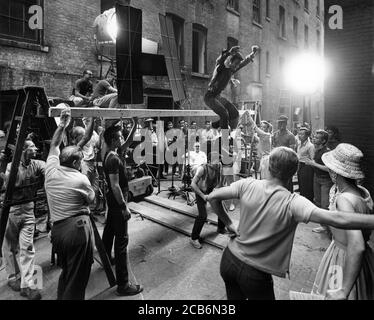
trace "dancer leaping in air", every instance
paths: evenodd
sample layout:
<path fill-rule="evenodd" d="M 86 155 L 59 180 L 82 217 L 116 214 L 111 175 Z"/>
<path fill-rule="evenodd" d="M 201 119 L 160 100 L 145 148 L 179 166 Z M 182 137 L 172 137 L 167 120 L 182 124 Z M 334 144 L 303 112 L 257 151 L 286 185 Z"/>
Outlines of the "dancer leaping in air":
<path fill-rule="evenodd" d="M 238 80 L 231 77 L 242 68 L 254 60 L 255 54 L 259 51 L 259 46 L 253 46 L 250 54 L 244 58 L 240 52 L 239 53 L 240 47 L 236 46 L 228 50 L 224 50 L 216 61 L 216 65 L 213 74 L 212 78 L 208 86 L 208 90 L 204 98 L 206 105 L 216 113 L 220 118 L 220 120 L 212 124 L 213 128 L 221 127 L 223 129 L 228 129 L 230 125 L 231 130 L 236 130 L 239 120 L 239 113 L 236 107 L 226 99 L 220 95 L 231 80 L 235 87 L 240 83 Z"/>

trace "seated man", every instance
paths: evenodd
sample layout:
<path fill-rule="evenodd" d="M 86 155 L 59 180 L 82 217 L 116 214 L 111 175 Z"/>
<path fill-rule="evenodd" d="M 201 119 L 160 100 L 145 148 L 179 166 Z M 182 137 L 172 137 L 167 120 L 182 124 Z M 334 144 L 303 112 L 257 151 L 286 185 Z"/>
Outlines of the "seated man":
<path fill-rule="evenodd" d="M 92 94 L 93 90 L 93 85 L 91 79 L 93 75 L 92 71 L 88 70 L 83 71 L 83 77 L 77 80 L 75 84 L 74 88 L 72 92 L 72 96 L 68 99 L 74 103 L 75 107 L 80 107 L 86 105 L 88 105 L 90 101 L 90 95 Z"/>
<path fill-rule="evenodd" d="M 190 152 L 186 154 L 187 159 L 189 160 L 188 162 L 191 168 L 191 174 L 194 175 L 199 167 L 202 165 L 207 163 L 207 157 L 206 153 L 200 150 L 200 145 L 199 143 L 195 143 L 194 148 L 196 150 Z"/>
<path fill-rule="evenodd" d="M 114 81 L 114 77 L 112 76 L 108 76 L 106 80 L 100 80 L 96 85 L 94 89 L 93 96 L 92 94 L 93 105 L 102 108 L 117 108 L 118 106 L 118 98 L 117 89 L 115 89 L 112 85 Z"/>

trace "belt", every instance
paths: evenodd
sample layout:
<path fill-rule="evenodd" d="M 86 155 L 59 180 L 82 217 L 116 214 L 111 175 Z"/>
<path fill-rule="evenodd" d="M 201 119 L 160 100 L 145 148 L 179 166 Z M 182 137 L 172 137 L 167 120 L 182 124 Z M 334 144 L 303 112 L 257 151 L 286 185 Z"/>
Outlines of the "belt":
<path fill-rule="evenodd" d="M 87 212 L 83 212 L 79 213 L 70 217 L 58 221 L 53 223 L 53 225 L 58 225 L 62 223 L 67 221 L 69 219 L 81 216 L 89 216 L 91 215 Z"/>

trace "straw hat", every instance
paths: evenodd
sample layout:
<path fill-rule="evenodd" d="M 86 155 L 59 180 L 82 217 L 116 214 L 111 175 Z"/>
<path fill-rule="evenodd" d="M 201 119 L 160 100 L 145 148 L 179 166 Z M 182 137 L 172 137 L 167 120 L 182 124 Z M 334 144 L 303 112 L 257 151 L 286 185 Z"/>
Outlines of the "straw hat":
<path fill-rule="evenodd" d="M 356 147 L 350 144 L 341 143 L 332 151 L 326 153 L 322 155 L 322 160 L 327 167 L 331 170 L 340 175 L 347 178 L 356 180 L 364 178 L 364 174 L 360 167 L 360 162 L 363 157 L 363 153 Z"/>

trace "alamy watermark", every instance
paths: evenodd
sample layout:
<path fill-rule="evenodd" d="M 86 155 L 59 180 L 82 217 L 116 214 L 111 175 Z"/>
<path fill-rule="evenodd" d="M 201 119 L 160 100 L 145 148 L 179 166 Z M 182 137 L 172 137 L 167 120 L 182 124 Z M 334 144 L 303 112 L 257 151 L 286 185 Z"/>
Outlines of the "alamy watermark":
<path fill-rule="evenodd" d="M 211 162 L 221 161 L 225 165 L 231 165 L 234 161 L 233 155 L 238 154 L 241 149 L 241 140 L 230 135 L 230 130 L 226 129 L 220 130 L 220 135 L 211 140 L 206 139 L 201 130 L 196 130 L 188 129 L 188 133 L 180 129 L 171 129 L 164 133 L 163 129 L 163 121 L 157 121 L 157 126 L 158 130 L 152 131 L 147 128 L 139 130 L 134 136 L 133 140 L 140 143 L 134 149 L 133 154 L 133 158 L 136 164 L 140 164 L 144 163 L 151 164 L 164 164 L 165 161 L 171 165 L 178 163 L 180 164 L 184 162 L 186 156 L 188 156 L 188 152 L 194 151 L 197 139 L 199 146 L 199 152 L 204 152 L 209 157 L 208 151 L 211 155 Z"/>

